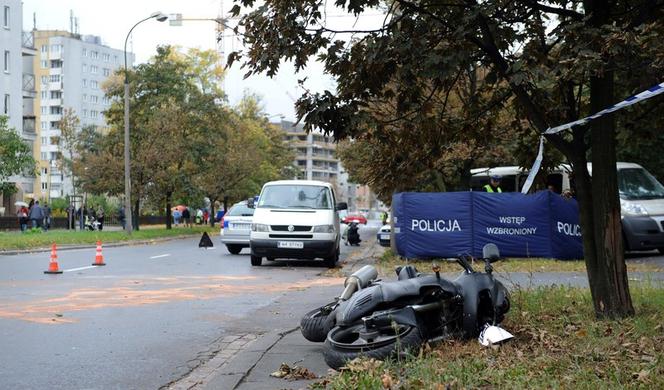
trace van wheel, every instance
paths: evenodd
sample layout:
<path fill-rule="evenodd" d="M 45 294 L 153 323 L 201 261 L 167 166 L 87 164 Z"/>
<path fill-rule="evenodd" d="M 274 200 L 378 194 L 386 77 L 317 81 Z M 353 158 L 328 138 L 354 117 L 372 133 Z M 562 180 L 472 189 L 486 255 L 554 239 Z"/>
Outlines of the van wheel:
<path fill-rule="evenodd" d="M 325 266 L 329 268 L 334 268 L 339 259 L 339 255 L 340 251 L 338 247 L 334 255 L 330 257 L 324 259 Z"/>
<path fill-rule="evenodd" d="M 262 262 L 262 257 L 251 255 L 251 265 L 254 266 L 261 266 Z"/>

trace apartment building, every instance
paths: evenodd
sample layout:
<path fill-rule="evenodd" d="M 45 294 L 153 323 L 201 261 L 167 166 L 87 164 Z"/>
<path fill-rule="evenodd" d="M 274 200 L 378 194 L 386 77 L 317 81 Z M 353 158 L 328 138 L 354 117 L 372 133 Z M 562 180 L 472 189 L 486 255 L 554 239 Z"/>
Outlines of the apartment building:
<path fill-rule="evenodd" d="M 22 4 L 20 0 L 0 0 L 0 65 L 0 115 L 8 116 L 8 125 L 15 130 L 28 145 L 32 146 L 36 136 L 35 129 L 35 119 L 32 112 L 35 95 L 35 88 L 34 75 L 24 69 L 24 64 L 31 62 L 36 53 L 30 34 L 22 32 Z M 14 176 L 9 178 L 10 183 L 15 183 L 17 192 L 10 196 L 4 196 L 0 192 L 0 215 L 12 215 L 15 210 L 13 205 L 16 200 L 22 200 L 32 192 L 34 180 L 34 176 L 29 172 L 22 176 Z"/>
<path fill-rule="evenodd" d="M 64 152 L 58 142 L 60 134 L 59 124 L 66 109 L 72 109 L 79 119 L 81 128 L 92 125 L 100 129 L 106 127 L 104 111 L 108 109 L 111 103 L 102 90 L 102 83 L 118 69 L 124 66 L 124 51 L 104 46 L 99 36 L 84 35 L 58 30 L 35 30 L 33 33 L 35 46 L 39 53 L 34 57 L 33 67 L 36 79 L 37 93 L 34 111 L 37 125 L 37 138 L 35 142 L 35 157 L 39 162 L 39 173 L 34 184 L 35 196 L 44 198 L 63 197 L 73 193 L 73 178 L 69 172 L 63 172 L 58 162 L 59 154 Z M 133 64 L 133 55 L 128 52 L 128 61 Z"/>
<path fill-rule="evenodd" d="M 331 137 L 326 136 L 320 132 L 316 132 L 306 133 L 302 124 L 295 125 L 293 122 L 282 120 L 279 124 L 285 130 L 286 134 L 285 139 L 296 152 L 296 158 L 294 164 L 301 170 L 301 176 L 298 178 L 309 180 L 319 180 L 332 183 L 337 183 L 339 172 L 339 161 L 336 157 L 336 145 Z"/>

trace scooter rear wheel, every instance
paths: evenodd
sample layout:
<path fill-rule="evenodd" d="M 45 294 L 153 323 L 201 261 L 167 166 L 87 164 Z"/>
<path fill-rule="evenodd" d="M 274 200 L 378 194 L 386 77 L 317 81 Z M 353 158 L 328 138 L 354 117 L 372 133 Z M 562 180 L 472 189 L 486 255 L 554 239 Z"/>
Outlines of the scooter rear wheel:
<path fill-rule="evenodd" d="M 363 324 L 358 324 L 347 327 L 335 327 L 329 332 L 325 342 L 324 357 L 328 366 L 334 369 L 338 369 L 350 361 L 360 356 L 364 356 L 382 360 L 394 355 L 419 349 L 424 341 L 418 328 L 410 325 L 400 324 L 393 326 L 386 326 L 368 334 Z"/>

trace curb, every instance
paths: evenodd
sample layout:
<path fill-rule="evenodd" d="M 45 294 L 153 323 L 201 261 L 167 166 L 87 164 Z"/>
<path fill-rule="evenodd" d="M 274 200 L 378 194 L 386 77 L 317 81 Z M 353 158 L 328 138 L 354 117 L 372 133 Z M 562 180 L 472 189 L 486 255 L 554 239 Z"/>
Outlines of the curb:
<path fill-rule="evenodd" d="M 106 248 L 115 247 L 129 246 L 146 245 L 180 239 L 192 238 L 199 233 L 186 235 L 169 237 L 157 238 L 146 240 L 112 242 L 102 245 Z M 36 253 L 49 252 L 52 248 L 32 248 L 28 249 L 14 250 L 4 251 L 0 250 L 0 256 L 4 256 L 25 254 Z M 59 250 L 66 250 L 87 249 L 96 248 L 96 244 L 75 244 L 71 245 L 65 245 L 56 247 Z"/>

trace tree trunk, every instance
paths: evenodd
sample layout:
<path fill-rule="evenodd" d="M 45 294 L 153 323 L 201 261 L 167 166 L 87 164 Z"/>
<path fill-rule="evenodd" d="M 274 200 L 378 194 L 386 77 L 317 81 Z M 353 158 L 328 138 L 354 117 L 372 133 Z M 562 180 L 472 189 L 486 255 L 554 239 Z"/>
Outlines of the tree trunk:
<path fill-rule="evenodd" d="M 622 237 L 621 224 L 621 213 L 618 194 L 616 159 L 615 120 L 611 114 L 597 119 L 591 123 L 593 174 L 591 185 L 592 193 L 592 231 L 588 231 L 585 235 L 594 233 L 594 256 L 585 256 L 589 283 L 597 317 L 620 318 L 633 315 L 634 311 L 629 290 Z M 592 77 L 590 83 L 590 100 L 591 112 L 598 112 L 614 103 L 614 72 L 608 71 L 599 77 Z"/>
<path fill-rule="evenodd" d="M 228 210 L 228 205 L 227 207 L 228 201 L 228 196 L 224 196 L 223 199 L 223 204 L 224 212 L 225 214 Z"/>
<path fill-rule="evenodd" d="M 214 215 L 215 211 L 214 204 L 216 200 L 217 199 L 213 200 L 209 195 L 209 197 L 211 200 L 210 205 L 210 209 L 209 222 L 211 227 L 214 227 L 215 219 Z"/>
<path fill-rule="evenodd" d="M 171 220 L 172 216 L 171 207 L 171 203 L 172 191 L 171 193 L 170 191 L 166 193 L 166 229 L 168 230 L 172 229 L 172 225 Z"/>
<path fill-rule="evenodd" d="M 590 193 L 585 195 L 581 207 L 588 210 L 591 215 L 585 213 L 586 223 L 593 227 L 589 230 L 584 229 L 584 249 L 593 244 L 594 250 L 584 254 L 591 293 L 597 318 L 620 318 L 633 315 L 634 311 L 629 290 L 622 238 L 621 223 L 621 215 L 618 192 L 616 160 L 615 119 L 612 115 L 606 115 L 591 121 L 591 150 L 593 165 L 590 187 L 582 186 Z M 605 70 L 602 74 L 594 75 L 590 77 L 590 112 L 595 113 L 614 104 L 614 75 L 612 70 Z M 607 0 L 584 1 L 584 7 L 590 15 L 589 24 L 596 28 L 610 22 L 611 3 Z M 595 44 L 595 50 L 600 53 L 602 48 Z"/>

